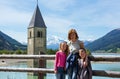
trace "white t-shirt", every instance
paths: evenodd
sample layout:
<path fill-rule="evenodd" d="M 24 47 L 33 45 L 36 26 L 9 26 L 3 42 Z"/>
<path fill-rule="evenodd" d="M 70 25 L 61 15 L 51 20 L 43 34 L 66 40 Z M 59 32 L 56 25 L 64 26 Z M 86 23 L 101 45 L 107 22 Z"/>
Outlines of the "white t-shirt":
<path fill-rule="evenodd" d="M 68 44 L 70 53 L 74 53 L 79 52 L 80 47 L 80 43 L 83 41 L 77 40 L 75 42 L 69 41 Z"/>

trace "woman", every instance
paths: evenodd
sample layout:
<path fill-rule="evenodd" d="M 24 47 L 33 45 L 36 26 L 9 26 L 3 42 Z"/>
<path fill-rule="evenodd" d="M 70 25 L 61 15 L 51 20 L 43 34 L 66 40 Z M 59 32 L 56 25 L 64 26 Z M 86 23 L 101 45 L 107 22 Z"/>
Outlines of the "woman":
<path fill-rule="evenodd" d="M 78 66 L 77 60 L 79 56 L 79 52 L 78 54 L 80 48 L 84 48 L 84 45 L 82 41 L 78 40 L 78 38 L 79 38 L 77 33 L 75 29 L 71 29 L 70 31 L 69 29 L 68 36 L 68 40 L 69 40 L 68 44 L 69 50 L 69 54 L 67 58 L 67 69 L 68 79 L 77 79 L 78 67 Z M 86 67 L 87 63 L 87 61 L 85 64 Z"/>

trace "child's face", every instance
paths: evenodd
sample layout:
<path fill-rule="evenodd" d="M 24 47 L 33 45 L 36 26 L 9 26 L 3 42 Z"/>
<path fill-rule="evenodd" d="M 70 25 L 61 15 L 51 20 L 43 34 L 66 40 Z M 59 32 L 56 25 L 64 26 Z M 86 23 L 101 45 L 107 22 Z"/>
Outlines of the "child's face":
<path fill-rule="evenodd" d="M 82 49 L 80 50 L 79 51 L 79 55 L 83 60 L 85 58 L 86 54 L 86 52 Z"/>
<path fill-rule="evenodd" d="M 67 43 L 62 43 L 61 46 L 61 50 L 64 51 L 65 51 L 67 47 Z"/>

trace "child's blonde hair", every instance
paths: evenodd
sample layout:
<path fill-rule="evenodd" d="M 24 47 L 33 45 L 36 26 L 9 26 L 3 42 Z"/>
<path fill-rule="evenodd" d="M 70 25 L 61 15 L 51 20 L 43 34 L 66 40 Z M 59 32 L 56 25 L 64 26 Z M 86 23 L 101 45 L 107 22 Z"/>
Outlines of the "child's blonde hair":
<path fill-rule="evenodd" d="M 59 45 L 59 50 L 61 50 L 61 47 L 63 42 L 62 41 Z"/>
<path fill-rule="evenodd" d="M 66 50 L 63 52 L 67 53 L 65 54 L 68 55 L 68 46 L 66 41 L 64 41 L 60 43 L 59 46 L 59 50 L 61 50 L 62 43 L 66 43 L 67 47 L 66 45 Z"/>

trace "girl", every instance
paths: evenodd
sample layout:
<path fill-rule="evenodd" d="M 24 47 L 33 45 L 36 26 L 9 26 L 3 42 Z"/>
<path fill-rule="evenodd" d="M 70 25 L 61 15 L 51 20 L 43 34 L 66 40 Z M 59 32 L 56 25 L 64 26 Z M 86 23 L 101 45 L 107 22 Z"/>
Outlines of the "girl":
<path fill-rule="evenodd" d="M 88 58 L 86 51 L 86 49 L 82 48 L 84 49 L 80 49 L 79 51 L 79 54 L 80 58 L 78 58 L 78 66 L 79 64 L 78 69 L 79 71 L 78 72 L 77 79 L 92 79 L 92 71 L 91 64 Z M 85 62 L 89 63 L 87 64 L 89 65 L 85 66 Z"/>
<path fill-rule="evenodd" d="M 79 38 L 77 33 L 75 29 L 71 29 L 68 33 L 68 41 L 69 39 L 68 45 L 70 54 L 68 55 L 67 60 L 67 64 L 70 64 L 68 65 L 67 66 L 68 79 L 77 79 L 77 75 L 78 69 L 77 59 L 79 55 L 79 53 L 78 53 L 80 48 L 84 48 L 84 45 L 82 41 L 78 40 L 78 38 Z M 85 63 L 85 67 L 87 65 L 86 61 Z"/>
<path fill-rule="evenodd" d="M 65 73 L 66 59 L 66 55 L 67 43 L 66 42 L 62 42 L 61 44 L 60 42 L 59 51 L 56 52 L 55 62 L 54 71 L 56 75 L 56 79 L 65 79 Z"/>

